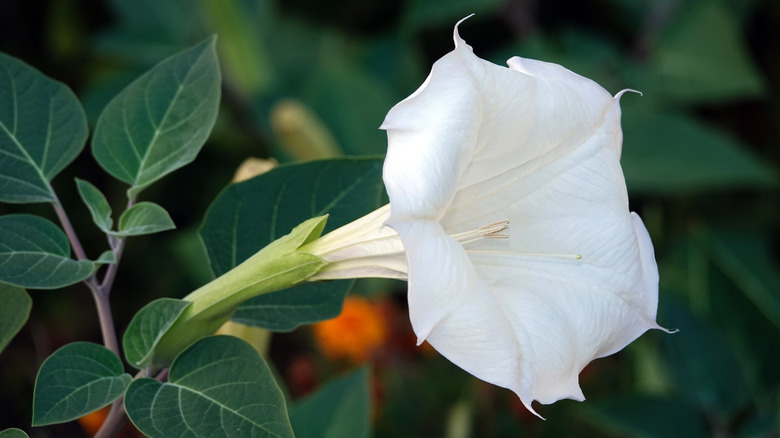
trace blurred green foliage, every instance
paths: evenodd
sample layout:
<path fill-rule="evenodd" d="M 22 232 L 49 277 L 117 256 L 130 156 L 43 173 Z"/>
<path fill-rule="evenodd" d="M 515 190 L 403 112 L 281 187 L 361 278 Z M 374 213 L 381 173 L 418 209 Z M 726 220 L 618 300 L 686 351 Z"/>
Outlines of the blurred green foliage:
<path fill-rule="evenodd" d="M 224 82 L 222 107 L 213 136 L 192 166 L 165 178 L 142 195 L 166 208 L 181 231 L 136 239 L 128 248 L 112 299 L 120 332 L 139 308 L 155 297 L 183 295 L 209 279 L 206 258 L 196 232 L 208 205 L 229 181 L 236 166 L 247 156 L 274 157 L 281 161 L 341 153 L 347 155 L 384 154 L 385 134 L 377 129 L 389 108 L 420 86 L 434 60 L 451 50 L 453 23 L 472 12 L 478 13 L 461 27 L 461 34 L 479 56 L 500 64 L 514 54 L 558 63 L 598 82 L 614 94 L 627 87 L 644 93 L 623 95 L 624 132 L 623 163 L 633 209 L 642 215 L 654 241 L 661 274 L 659 323 L 681 331 L 673 335 L 650 332 L 617 355 L 594 362 L 580 377 L 588 401 L 583 404 L 565 401 L 540 409 L 546 423 L 526 414 L 509 391 L 481 384 L 440 357 L 421 355 L 400 358 L 375 372 L 375 437 L 458 436 L 501 437 L 518 436 L 767 437 L 780 435 L 780 219 L 780 98 L 780 3 L 775 0 L 470 0 L 342 1 L 290 0 L 12 0 L 0 2 L 0 50 L 70 85 L 84 104 L 91 127 L 108 100 L 157 61 L 216 33 Z M 29 323 L 0 355 L 0 429 L 29 424 L 33 381 L 41 360 L 62 344 L 76 340 L 100 340 L 92 302 L 78 286 L 72 291 L 31 291 L 34 306 Z M 101 174 L 93 158 L 86 153 L 52 182 L 66 205 L 80 206 L 73 175 L 82 176 L 101 187 L 109 200 L 122 200 L 124 187 Z M 305 335 L 276 337 L 270 354 L 284 376 L 297 348 L 309 348 Z M 97 257 L 104 245 L 96 232 L 90 242 L 90 217 L 86 207 L 70 212 L 90 256 Z M 30 430 L 31 436 L 80 436 L 75 424 Z M 52 216 L 44 205 L 34 213 Z M 2 214 L 22 210 L 4 205 Z"/>

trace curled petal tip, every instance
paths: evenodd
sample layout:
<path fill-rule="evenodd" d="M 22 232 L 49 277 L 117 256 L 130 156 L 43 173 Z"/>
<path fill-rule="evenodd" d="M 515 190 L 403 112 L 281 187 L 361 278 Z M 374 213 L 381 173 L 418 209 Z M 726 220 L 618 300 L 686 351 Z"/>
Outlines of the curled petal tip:
<path fill-rule="evenodd" d="M 522 57 L 514 56 L 506 61 L 509 68 L 515 71 L 523 73 L 532 76 L 532 73 L 526 69 L 524 61 Z"/>
<path fill-rule="evenodd" d="M 547 420 L 542 416 L 538 413 L 538 412 L 534 410 L 530 402 L 527 402 L 524 398 L 520 397 L 521 402 L 528 411 L 542 420 Z"/>
<path fill-rule="evenodd" d="M 620 99 L 625 93 L 630 92 L 638 94 L 643 97 L 643 93 L 640 91 L 632 89 L 624 89 L 617 93 L 614 97 L 615 100 L 620 100 Z"/>
<path fill-rule="evenodd" d="M 420 327 L 414 328 L 415 333 L 417 336 L 417 344 L 415 344 L 419 347 L 420 346 L 426 341 L 433 329 L 433 325 L 428 328 L 422 329 L 418 328 Z"/>
<path fill-rule="evenodd" d="M 454 28 L 453 37 L 456 49 L 462 41 L 465 43 L 460 36 L 458 30 L 459 25 L 466 20 L 471 17 L 475 15 L 474 13 L 471 14 L 463 18 L 457 22 Z"/>

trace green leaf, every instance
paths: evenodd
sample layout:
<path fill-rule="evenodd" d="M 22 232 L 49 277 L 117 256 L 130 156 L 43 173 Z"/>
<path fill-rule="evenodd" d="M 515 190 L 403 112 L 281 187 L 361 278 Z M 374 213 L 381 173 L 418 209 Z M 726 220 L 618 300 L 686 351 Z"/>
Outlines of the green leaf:
<path fill-rule="evenodd" d="M 0 315 L 0 351 L 1 353 L 27 321 L 32 305 L 32 301 L 29 295 L 24 289 L 6 284 L 0 283 Z"/>
<path fill-rule="evenodd" d="M 402 20 L 402 28 L 415 31 L 438 25 L 451 27 L 457 21 L 471 14 L 478 14 L 471 20 L 475 21 L 480 17 L 487 17 L 499 8 L 509 0 L 412 0 L 407 3 Z"/>
<path fill-rule="evenodd" d="M 11 429 L 6 429 L 2 431 L 0 431 L 0 438 L 29 438 L 29 436 L 23 431 L 19 429 L 15 428 L 9 428 Z"/>
<path fill-rule="evenodd" d="M 370 434 L 371 400 L 369 389 L 369 373 L 367 368 L 362 368 L 354 373 L 329 383 L 314 394 L 295 404 L 290 413 L 290 419 L 297 438 L 339 438 L 343 437 L 360 438 L 368 438 Z"/>
<path fill-rule="evenodd" d="M 720 360 L 712 367 L 718 375 L 694 383 L 706 385 L 702 391 L 710 399 L 717 398 L 713 395 L 725 391 L 733 381 L 747 383 L 749 396 L 759 405 L 764 405 L 777 393 L 776 388 L 780 388 L 780 375 L 776 370 L 780 355 L 776 340 L 778 303 L 777 291 L 780 284 L 770 239 L 766 238 L 770 230 L 758 227 L 749 232 L 717 229 L 700 224 L 690 224 L 688 241 L 678 246 L 671 256 L 664 257 L 665 265 L 662 272 L 668 272 L 666 285 L 685 299 L 695 315 L 708 323 L 710 330 L 718 332 L 727 345 L 711 347 L 709 341 L 702 347 L 708 350 L 709 359 Z M 716 384 L 718 377 L 723 377 L 722 358 L 712 357 L 713 353 L 734 357 L 738 363 L 737 376 Z M 741 210 L 742 215 L 752 224 L 755 215 Z M 772 208 L 772 193 L 766 195 L 768 213 Z M 720 400 L 731 400 L 733 394 L 719 395 Z M 684 271 L 674 273 L 675 267 Z M 681 273 L 681 279 L 673 279 Z"/>
<path fill-rule="evenodd" d="M 258 21 L 262 2 L 248 2 L 241 0 L 223 0 L 218 2 L 208 1 L 199 2 L 202 16 L 208 23 L 215 33 L 219 35 L 222 42 L 218 48 L 222 67 L 226 76 L 241 93 L 248 96 L 256 95 L 266 89 L 271 82 L 274 64 L 270 63 L 263 43 L 266 41 L 261 34 L 265 29 L 258 25 Z"/>
<path fill-rule="evenodd" d="M 660 398 L 633 395 L 600 402 L 590 400 L 583 418 L 597 428 L 616 436 L 628 436 L 640 438 L 693 438 L 710 436 L 707 425 L 699 412 L 675 398 L 664 399 Z"/>
<path fill-rule="evenodd" d="M 563 27 L 555 31 L 554 38 L 540 33 L 533 33 L 515 43 L 491 53 L 488 59 L 496 64 L 503 65 L 510 58 L 520 54 L 527 59 L 537 59 L 558 64 L 580 75 L 593 80 L 603 87 L 608 90 L 619 90 L 625 87 L 626 83 L 632 84 L 632 88 L 636 85 L 637 77 L 633 70 L 635 65 L 630 63 L 630 59 L 624 56 L 618 41 L 608 39 L 602 34 L 595 34 L 579 27 Z M 624 81 L 620 79 L 618 73 L 626 70 L 632 73 L 629 79 Z M 462 28 L 466 31 L 470 28 L 466 25 Z"/>
<path fill-rule="evenodd" d="M 113 176 L 131 185 L 127 195 L 134 197 L 144 188 L 177 169 L 193 161 L 209 135 L 216 119 L 219 104 L 221 79 L 215 49 L 215 38 L 213 37 L 190 49 L 167 58 L 128 86 L 107 105 L 97 123 L 92 144 L 92 151 L 99 164 Z"/>
<path fill-rule="evenodd" d="M 150 364 L 153 358 L 154 350 L 162 336 L 191 303 L 183 300 L 168 298 L 162 298 L 151 302 L 138 311 L 129 324 L 123 338 L 123 348 L 127 361 L 133 366 L 140 369 Z"/>
<path fill-rule="evenodd" d="M 116 257 L 114 253 L 115 252 L 108 250 L 110 251 L 104 251 L 94 262 L 96 265 L 101 264 L 112 264 L 116 263 Z"/>
<path fill-rule="evenodd" d="M 25 63 L 0 53 L 0 201 L 18 203 L 43 202 L 54 202 L 56 197 L 49 183 L 57 174 L 76 158 L 83 148 L 88 134 L 87 122 L 84 111 L 74 93 L 66 86 L 45 76 Z"/>
<path fill-rule="evenodd" d="M 57 350 L 44 362 L 39 371 L 36 380 L 34 393 L 32 426 L 39 426 L 70 421 L 110 404 L 124 393 L 132 378 L 129 374 L 123 373 L 122 361 L 113 353 L 104 347 L 96 344 L 85 342 L 75 342 L 67 345 Z"/>
<path fill-rule="evenodd" d="M 167 212 L 163 207 L 151 202 L 141 202 L 131 207 L 122 214 L 119 221 L 119 231 L 109 233 L 118 236 L 132 236 L 150 234 L 175 229 L 175 225 Z"/>
<path fill-rule="evenodd" d="M 161 46 L 167 47 L 177 44 L 184 44 L 204 33 L 202 18 L 193 7 L 194 3 L 190 0 L 168 0 L 164 1 L 146 0 L 110 0 L 106 2 L 118 24 L 107 29 L 108 34 L 118 33 L 125 38 L 132 41 L 133 47 L 139 52 L 154 52 Z M 129 46 L 109 47 L 115 51 L 112 55 L 117 55 L 116 50 L 120 51 L 121 56 L 126 57 Z M 179 17 L 172 21 L 170 17 Z M 143 57 L 143 53 L 137 55 Z"/>
<path fill-rule="evenodd" d="M 46 219 L 33 215 L 19 214 L 0 217 L 0 281 L 27 288 L 42 289 L 54 289 L 76 283 L 88 277 L 94 269 L 94 263 L 85 260 L 77 261 L 70 258 L 70 247 L 67 237 L 56 225 Z"/>
<path fill-rule="evenodd" d="M 384 83 L 391 90 L 395 90 L 402 93 L 402 90 L 415 90 L 428 73 L 430 67 L 423 54 L 423 48 L 416 44 L 414 40 L 394 32 L 373 41 L 371 45 L 366 45 L 364 58 L 360 62 L 362 69 L 369 69 L 373 76 Z M 502 62 L 509 58 L 502 58 Z"/>
<path fill-rule="evenodd" d="M 753 235 L 736 234 L 721 232 L 711 232 L 709 246 L 713 261 L 766 318 L 780 329 L 780 297 L 778 293 L 780 289 L 780 277 L 775 266 L 771 265 L 771 254 L 766 239 Z"/>
<path fill-rule="evenodd" d="M 178 436 L 207 437 L 294 437 L 288 418 L 284 398 L 267 365 L 260 355 L 246 342 L 230 336 L 216 336 L 202 339 L 181 353 L 172 364 L 167 384 L 148 378 L 139 379 L 130 384 L 125 397 L 125 407 L 131 420 L 141 432 L 153 438 L 162 438 Z"/>
<path fill-rule="evenodd" d="M 385 201 L 384 186 L 381 173 L 383 159 L 372 158 L 368 159 L 346 159 L 326 160 L 282 166 L 250 180 L 229 186 L 218 196 L 209 209 L 200 232 L 206 246 L 214 273 L 218 276 L 230 270 L 297 225 L 312 217 L 329 214 L 324 233 L 339 227 L 379 207 Z"/>
<path fill-rule="evenodd" d="M 247 325 L 260 327 L 277 332 L 288 332 L 303 324 L 307 324 L 335 317 L 341 312 L 342 305 L 346 291 L 352 282 L 351 280 L 341 280 L 318 284 L 305 284 L 286 290 L 259 296 L 251 299 L 242 304 L 232 316 L 231 320 Z"/>
<path fill-rule="evenodd" d="M 739 187 L 769 187 L 776 186 L 778 179 L 775 172 L 747 149 L 725 135 L 682 115 L 645 112 L 626 108 L 624 112 L 624 143 L 621 161 L 629 190 L 633 193 L 646 192 L 669 194 L 683 194 L 700 191 Z"/>
<path fill-rule="evenodd" d="M 89 210 L 95 224 L 104 232 L 110 232 L 113 225 L 112 212 L 111 208 L 106 198 L 99 189 L 87 181 L 76 178 L 76 182 L 78 191 L 82 200 Z"/>
<path fill-rule="evenodd" d="M 676 380 L 680 398 L 704 411 L 711 412 L 715 415 L 730 415 L 745 407 L 750 401 L 748 385 L 734 350 L 715 329 L 695 319 L 688 309 L 667 300 L 659 311 L 667 320 L 672 321 L 679 332 L 664 339 L 663 346 L 667 356 L 671 374 Z"/>
<path fill-rule="evenodd" d="M 392 93 L 384 83 L 361 69 L 347 64 L 348 65 L 333 67 L 329 66 L 315 75 L 309 75 L 301 97 L 315 112 L 334 135 L 341 149 L 348 155 L 361 155 L 382 154 L 386 153 L 387 143 L 386 134 L 376 128 L 385 118 L 388 108 L 392 107 L 400 98 Z M 343 46 L 348 47 L 349 43 L 345 42 Z"/>
<path fill-rule="evenodd" d="M 649 74 L 656 81 L 655 86 L 673 99 L 694 102 L 704 102 L 721 101 L 740 97 L 761 95 L 766 89 L 763 79 L 750 58 L 750 51 L 744 39 L 738 18 L 720 1 L 694 1 L 688 3 L 688 7 L 673 15 L 674 20 L 661 37 L 657 47 L 651 54 Z M 651 89 L 642 89 L 649 93 Z"/>
<path fill-rule="evenodd" d="M 751 437 L 755 438 L 770 437 L 777 434 L 780 429 L 780 420 L 775 412 L 773 417 L 771 408 L 766 411 L 759 412 L 740 424 L 739 429 L 734 435 L 740 437 Z"/>

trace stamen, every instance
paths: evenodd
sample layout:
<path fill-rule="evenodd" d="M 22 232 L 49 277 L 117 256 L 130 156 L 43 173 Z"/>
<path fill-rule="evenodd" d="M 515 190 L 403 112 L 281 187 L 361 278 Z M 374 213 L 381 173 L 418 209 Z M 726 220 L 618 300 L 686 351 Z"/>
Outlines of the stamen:
<path fill-rule="evenodd" d="M 509 228 L 509 220 L 501 220 L 481 227 L 477 229 L 451 235 L 452 238 L 464 245 L 483 239 L 504 239 L 510 237 L 506 234 L 500 232 Z"/>
<path fill-rule="evenodd" d="M 509 235 L 501 232 L 509 228 L 509 220 L 502 220 L 488 224 L 477 229 L 450 235 L 463 246 L 484 239 L 507 239 Z M 508 251 L 484 250 L 476 250 L 466 249 L 466 253 L 478 255 L 507 255 L 518 256 L 541 257 L 557 258 L 573 260 L 581 260 L 582 256 L 578 254 L 556 254 L 534 253 L 527 253 Z"/>

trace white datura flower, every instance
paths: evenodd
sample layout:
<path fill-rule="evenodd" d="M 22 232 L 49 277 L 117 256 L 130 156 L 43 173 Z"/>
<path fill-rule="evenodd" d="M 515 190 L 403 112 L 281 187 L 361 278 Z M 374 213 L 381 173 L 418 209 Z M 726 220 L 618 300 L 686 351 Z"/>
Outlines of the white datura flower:
<path fill-rule="evenodd" d="M 461 38 L 455 26 L 455 49 L 436 62 L 423 86 L 390 110 L 381 128 L 387 131 L 389 143 L 383 174 L 391 205 L 324 237 L 320 247 L 340 249 L 317 252 L 332 263 L 318 278 L 361 276 L 408 277 L 408 298 L 411 323 L 420 343 L 427 341 L 446 358 L 480 379 L 514 391 L 530 411 L 533 399 L 546 404 L 565 398 L 584 400 L 577 376 L 590 361 L 618 352 L 648 329 L 657 329 L 658 273 L 650 237 L 638 215 L 629 211 L 626 187 L 619 162 L 622 142 L 619 99 L 592 81 L 554 64 L 513 57 L 504 68 L 478 58 Z"/>

